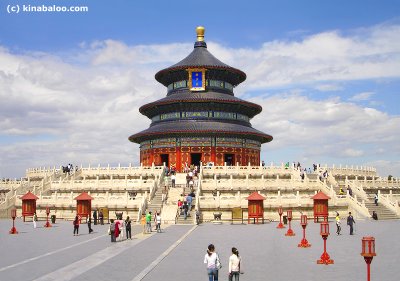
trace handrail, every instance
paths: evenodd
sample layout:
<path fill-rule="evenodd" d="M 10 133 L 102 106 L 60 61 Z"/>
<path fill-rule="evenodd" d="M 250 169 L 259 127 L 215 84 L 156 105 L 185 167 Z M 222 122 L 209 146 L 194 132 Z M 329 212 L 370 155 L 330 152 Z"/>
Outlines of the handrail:
<path fill-rule="evenodd" d="M 399 205 L 397 200 L 393 202 L 389 198 L 390 195 L 389 194 L 385 196 L 385 195 L 378 193 L 378 202 L 382 204 L 387 208 L 391 210 L 393 212 L 398 216 L 400 216 L 400 210 Z"/>

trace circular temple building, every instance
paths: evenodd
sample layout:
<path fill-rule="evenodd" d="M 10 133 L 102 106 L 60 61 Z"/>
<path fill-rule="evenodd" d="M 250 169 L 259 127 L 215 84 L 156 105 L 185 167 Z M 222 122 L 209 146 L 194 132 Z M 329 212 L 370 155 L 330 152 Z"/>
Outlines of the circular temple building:
<path fill-rule="evenodd" d="M 242 100 L 234 96 L 233 89 L 246 79 L 246 74 L 242 71 L 225 64 L 213 56 L 207 49 L 207 45 L 204 39 L 204 27 L 197 27 L 197 40 L 194 45 L 194 49 L 188 56 L 178 63 L 160 71 L 155 76 L 156 80 L 167 87 L 167 97 L 144 105 L 138 111 L 152 120 L 149 128 L 129 137 L 130 141 L 140 144 L 140 160 L 142 165 L 147 166 L 165 164 L 180 171 L 187 165 L 197 165 L 201 163 L 212 163 L 216 165 L 260 165 L 260 156 L 261 144 L 272 141 L 273 137 L 253 128 L 249 120 L 262 111 L 262 107 L 256 104 Z"/>

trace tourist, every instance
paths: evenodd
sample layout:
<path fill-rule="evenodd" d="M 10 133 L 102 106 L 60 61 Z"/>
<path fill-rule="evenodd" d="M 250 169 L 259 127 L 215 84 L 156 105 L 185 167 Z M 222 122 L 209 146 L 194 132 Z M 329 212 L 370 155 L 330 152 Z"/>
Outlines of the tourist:
<path fill-rule="evenodd" d="M 374 211 L 373 210 L 372 217 L 374 220 L 378 220 L 378 217 L 376 211 Z"/>
<path fill-rule="evenodd" d="M 190 212 L 192 203 L 192 198 L 190 194 L 188 194 L 186 198 L 186 201 L 188 205 L 188 209 Z"/>
<path fill-rule="evenodd" d="M 156 216 L 156 229 L 157 233 L 161 233 L 161 218 L 160 213 L 157 213 Z"/>
<path fill-rule="evenodd" d="M 120 226 L 121 222 L 118 220 L 116 220 L 115 223 L 114 232 L 115 240 L 120 236 Z M 117 241 L 113 241 L 115 242 Z"/>
<path fill-rule="evenodd" d="M 143 228 L 143 232 L 141 233 L 145 234 L 146 232 L 146 216 L 147 215 L 143 214 L 142 215 L 141 221 L 140 221 Z"/>
<path fill-rule="evenodd" d="M 374 196 L 374 201 L 376 206 L 378 206 L 378 194 L 377 192 Z"/>
<path fill-rule="evenodd" d="M 185 201 L 182 208 L 183 208 L 184 215 L 184 219 L 186 220 L 188 215 L 188 205 L 186 201 Z"/>
<path fill-rule="evenodd" d="M 74 233 L 73 231 L 74 236 L 78 236 L 79 234 L 79 218 L 76 214 L 76 216 L 73 222 L 74 228 Z"/>
<path fill-rule="evenodd" d="M 232 281 L 234 276 L 235 281 L 239 281 L 241 259 L 240 259 L 238 250 L 234 247 L 232 249 L 232 254 L 229 258 L 229 281 Z"/>
<path fill-rule="evenodd" d="M 182 213 L 182 208 L 183 202 L 179 199 L 177 204 L 179 209 L 180 214 L 179 212 L 180 216 Z"/>
<path fill-rule="evenodd" d="M 33 225 L 35 229 L 37 227 L 37 223 L 36 223 L 38 219 L 37 216 L 36 212 L 34 212 L 33 219 Z"/>
<path fill-rule="evenodd" d="M 131 221 L 129 216 L 128 215 L 125 221 L 126 234 L 127 238 L 127 239 L 132 240 L 131 235 Z"/>
<path fill-rule="evenodd" d="M 213 244 L 208 245 L 207 253 L 205 255 L 204 259 L 204 263 L 207 264 L 207 271 L 209 279 L 209 281 L 217 281 L 218 279 L 218 272 L 221 267 L 221 264 L 218 256 L 216 252 L 215 253 L 215 248 Z"/>
<path fill-rule="evenodd" d="M 90 234 L 94 231 L 93 230 L 91 227 L 91 219 L 90 214 L 89 214 L 87 222 L 89 234 Z"/>
<path fill-rule="evenodd" d="M 191 178 L 188 173 L 186 176 L 186 187 L 189 187 L 189 183 L 191 179 Z"/>
<path fill-rule="evenodd" d="M 110 222 L 110 228 L 109 232 L 111 236 L 111 242 L 116 242 L 115 233 L 116 226 L 114 222 L 114 219 L 111 219 Z"/>
<path fill-rule="evenodd" d="M 97 212 L 95 209 L 93 212 L 94 225 L 97 225 Z"/>
<path fill-rule="evenodd" d="M 175 187 L 176 176 L 175 173 L 172 173 L 171 178 L 171 179 L 172 188 L 176 188 Z"/>
<path fill-rule="evenodd" d="M 349 196 L 353 197 L 351 196 L 353 195 L 351 187 L 348 185 L 347 189 Z"/>
<path fill-rule="evenodd" d="M 351 226 L 350 227 L 350 235 L 353 235 L 353 224 L 355 224 L 355 221 L 351 213 L 352 212 L 349 212 L 349 216 L 347 218 L 347 225 Z"/>
<path fill-rule="evenodd" d="M 152 219 L 151 214 L 153 213 L 149 212 L 146 215 L 146 220 L 147 232 L 150 233 L 152 232 L 151 225 L 151 221 Z"/>
<path fill-rule="evenodd" d="M 99 215 L 100 224 L 103 225 L 104 225 L 104 216 L 102 210 L 100 210 Z"/>
<path fill-rule="evenodd" d="M 343 187 L 340 187 L 339 190 L 339 195 L 344 195 L 344 192 Z"/>
<path fill-rule="evenodd" d="M 336 212 L 336 216 L 335 218 L 337 229 L 336 233 L 338 234 L 336 235 L 341 235 L 341 226 L 340 217 L 338 212 Z"/>

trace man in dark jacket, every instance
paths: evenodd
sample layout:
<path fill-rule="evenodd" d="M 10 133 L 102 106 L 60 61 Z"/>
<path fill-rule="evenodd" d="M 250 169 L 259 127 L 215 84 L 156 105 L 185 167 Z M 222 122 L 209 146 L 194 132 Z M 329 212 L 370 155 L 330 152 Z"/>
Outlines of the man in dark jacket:
<path fill-rule="evenodd" d="M 350 227 L 350 235 L 353 235 L 353 222 L 355 225 L 355 221 L 351 213 L 352 212 L 349 212 L 349 216 L 347 218 L 347 225 L 351 226 Z"/>

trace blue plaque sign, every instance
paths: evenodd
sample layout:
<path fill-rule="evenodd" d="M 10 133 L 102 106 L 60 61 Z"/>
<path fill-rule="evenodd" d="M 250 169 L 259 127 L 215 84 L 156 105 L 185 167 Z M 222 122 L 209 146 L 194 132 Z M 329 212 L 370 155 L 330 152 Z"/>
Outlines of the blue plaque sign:
<path fill-rule="evenodd" d="M 205 69 L 188 69 L 189 75 L 189 89 L 192 91 L 204 91 L 205 89 Z"/>

